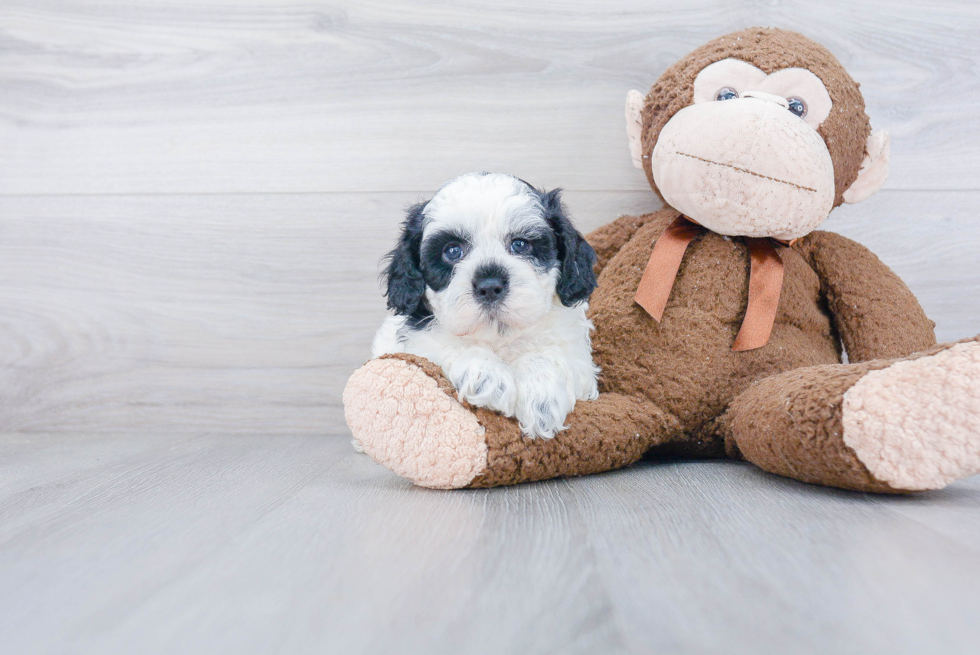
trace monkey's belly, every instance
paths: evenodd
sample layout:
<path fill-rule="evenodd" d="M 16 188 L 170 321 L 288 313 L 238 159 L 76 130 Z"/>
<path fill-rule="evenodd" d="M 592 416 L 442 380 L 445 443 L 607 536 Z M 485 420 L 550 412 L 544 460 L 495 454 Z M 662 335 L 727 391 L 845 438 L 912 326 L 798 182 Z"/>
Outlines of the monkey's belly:
<path fill-rule="evenodd" d="M 801 256 L 793 250 L 783 250 L 784 280 L 777 316 L 769 342 L 759 349 L 734 353 L 731 349 L 745 312 L 749 277 L 749 258 L 743 243 L 710 233 L 696 239 L 685 254 L 662 319 L 659 324 L 632 300 L 660 228 L 642 228 L 606 266 L 591 300 L 590 316 L 594 323 L 593 345 L 596 362 L 602 367 L 601 390 L 643 396 L 678 417 L 686 429 L 692 430 L 723 412 L 733 398 L 758 379 L 798 367 L 840 362 L 840 355 L 829 317 L 821 308 L 819 301 L 819 279 Z"/>

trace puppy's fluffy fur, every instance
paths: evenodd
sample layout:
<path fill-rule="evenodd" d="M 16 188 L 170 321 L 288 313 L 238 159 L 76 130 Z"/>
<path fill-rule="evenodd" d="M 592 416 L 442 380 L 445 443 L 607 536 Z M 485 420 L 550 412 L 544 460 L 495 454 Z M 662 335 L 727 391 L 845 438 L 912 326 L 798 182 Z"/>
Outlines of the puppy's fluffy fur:
<path fill-rule="evenodd" d="M 396 314 L 386 319 L 374 339 L 373 356 L 402 352 L 422 356 L 439 365 L 457 390 L 460 399 L 516 417 L 526 436 L 549 438 L 564 428 L 564 420 L 578 399 L 596 399 L 598 369 L 592 362 L 590 336 L 592 325 L 586 317 L 587 300 L 596 285 L 593 269 L 596 254 L 566 217 L 559 190 L 544 193 L 509 175 L 477 173 L 461 176 L 441 188 L 432 199 L 409 209 L 397 247 L 390 253 L 384 276 L 388 306 Z"/>

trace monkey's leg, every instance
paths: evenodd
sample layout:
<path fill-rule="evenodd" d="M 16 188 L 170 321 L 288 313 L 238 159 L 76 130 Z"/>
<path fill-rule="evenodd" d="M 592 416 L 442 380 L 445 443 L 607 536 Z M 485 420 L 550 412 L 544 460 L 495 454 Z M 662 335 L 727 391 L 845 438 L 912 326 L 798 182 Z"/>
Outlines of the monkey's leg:
<path fill-rule="evenodd" d="M 863 491 L 898 493 L 942 488 L 953 481 L 980 472 L 980 337 L 958 343 L 942 345 L 900 360 L 879 360 L 855 364 L 813 367 L 792 371 L 759 381 L 734 400 L 725 417 L 726 445 L 731 455 L 737 453 L 767 471 L 807 482 Z"/>
<path fill-rule="evenodd" d="M 353 374 L 344 391 L 345 414 L 353 435 L 373 459 L 419 486 L 437 488 L 490 487 L 567 476 L 588 474 L 616 469 L 637 462 L 647 449 L 678 434 L 677 420 L 648 403 L 617 394 L 605 394 L 595 401 L 580 401 L 566 421 L 568 428 L 551 439 L 528 439 L 523 436 L 516 421 L 485 409 L 475 409 L 456 400 L 454 391 L 437 366 L 419 357 L 397 354 L 370 361 Z"/>

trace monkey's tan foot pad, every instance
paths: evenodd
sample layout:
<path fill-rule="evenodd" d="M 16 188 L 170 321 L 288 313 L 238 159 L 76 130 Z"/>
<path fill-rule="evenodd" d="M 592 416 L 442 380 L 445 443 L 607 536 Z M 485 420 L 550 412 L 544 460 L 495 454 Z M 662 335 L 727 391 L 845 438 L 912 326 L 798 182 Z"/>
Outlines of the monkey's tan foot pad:
<path fill-rule="evenodd" d="M 346 421 L 353 435 L 366 453 L 379 463 L 419 486 L 442 489 L 464 488 L 486 469 L 488 449 L 484 436 L 485 429 L 471 412 L 450 395 L 451 391 L 417 366 L 401 359 L 385 358 L 370 361 L 355 372 L 348 381 L 343 394 Z"/>
<path fill-rule="evenodd" d="M 910 490 L 941 489 L 951 482 L 980 472 L 980 342 L 975 340 L 957 344 L 933 355 L 899 362 L 885 368 L 869 372 L 843 395 L 843 440 L 876 478 L 897 489 Z"/>

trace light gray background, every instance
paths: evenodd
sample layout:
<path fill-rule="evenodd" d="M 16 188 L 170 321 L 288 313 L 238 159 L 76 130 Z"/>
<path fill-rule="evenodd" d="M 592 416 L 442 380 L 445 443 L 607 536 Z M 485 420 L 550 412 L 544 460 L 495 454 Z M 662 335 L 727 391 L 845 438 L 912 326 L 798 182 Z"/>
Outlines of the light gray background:
<path fill-rule="evenodd" d="M 892 133 L 892 174 L 884 190 L 863 204 L 837 209 L 826 226 L 866 243 L 908 282 L 947 341 L 980 333 L 980 3 L 965 2 L 691 0 L 686 2 L 287 2 L 243 0 L 189 2 L 5 0 L 0 3 L 0 433 L 0 652 L 236 653 L 689 652 L 760 653 L 976 652 L 980 639 L 980 478 L 914 498 L 872 497 L 806 486 L 729 462 L 648 464 L 603 476 L 490 491 L 441 493 L 414 489 L 348 448 L 339 395 L 348 374 L 362 362 L 385 308 L 376 280 L 378 259 L 392 244 L 403 209 L 460 172 L 483 169 L 514 173 L 542 187 L 564 186 L 571 211 L 584 230 L 659 206 L 627 152 L 622 108 L 627 89 L 645 90 L 668 65 L 709 38 L 756 24 L 797 29 L 825 44 L 862 84 L 873 126 Z"/>

